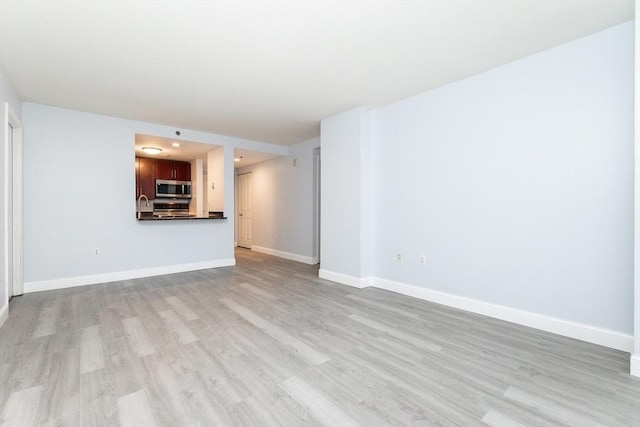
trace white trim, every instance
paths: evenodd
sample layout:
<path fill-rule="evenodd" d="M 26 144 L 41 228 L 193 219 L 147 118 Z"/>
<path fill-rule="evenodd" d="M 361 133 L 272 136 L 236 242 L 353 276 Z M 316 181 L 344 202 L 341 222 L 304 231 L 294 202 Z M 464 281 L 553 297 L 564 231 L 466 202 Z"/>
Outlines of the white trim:
<path fill-rule="evenodd" d="M 321 149 L 319 146 L 313 148 L 313 171 L 314 173 L 313 178 L 314 182 L 313 195 L 313 218 L 314 228 L 313 232 L 314 250 L 316 254 L 316 263 L 320 263 L 321 243 L 320 237 L 321 235 L 321 220 L 320 216 L 321 204 Z"/>
<path fill-rule="evenodd" d="M 199 270 L 231 266 L 235 265 L 235 258 L 176 265 L 164 266 L 144 269 L 132 270 L 86 276 L 80 276 L 58 279 L 39 281 L 25 282 L 24 287 L 24 292 L 27 293 L 44 291 L 111 282 L 132 279 Z"/>
<path fill-rule="evenodd" d="M 640 377 L 640 354 L 632 354 L 630 360 L 630 374 L 633 376 Z"/>
<path fill-rule="evenodd" d="M 1 196 L 4 206 L 3 238 L 1 243 L 4 248 L 4 256 L 1 261 L 4 272 L 0 286 L 4 287 L 5 297 L 1 303 L 3 308 L 8 308 L 9 296 L 22 294 L 22 193 L 22 124 L 20 119 L 15 113 L 9 103 L 5 102 L 3 106 L 2 122 L 4 126 L 3 144 L 1 148 L 4 154 L 5 161 L 4 165 L 4 186 L 1 190 Z"/>
<path fill-rule="evenodd" d="M 319 269 L 319 278 L 320 278 L 335 282 L 353 287 L 361 289 L 370 286 L 372 278 L 368 277 L 362 278 L 357 277 L 334 272 L 322 269 Z"/>
<path fill-rule="evenodd" d="M 568 337 L 604 346 L 627 352 L 631 352 L 633 348 L 633 336 L 615 331 L 561 319 L 536 313 L 526 311 L 442 292 L 407 284 L 373 277 L 372 286 L 448 306 L 526 326 Z"/>
<path fill-rule="evenodd" d="M 4 186 L 1 188 L 3 205 L 2 243 L 4 250 L 4 255 L 2 259 L 2 268 L 4 272 L 1 279 L 2 283 L 1 285 L 4 289 L 4 297 L 2 301 L 2 307 L 8 307 L 9 297 L 10 277 L 13 264 L 12 255 L 13 249 L 9 235 L 12 234 L 12 227 L 9 223 L 9 219 L 12 215 L 12 210 L 10 211 L 13 202 L 9 196 L 12 183 L 12 176 L 11 172 L 13 159 L 11 153 L 9 141 L 9 113 L 10 107 L 7 101 L 5 102 L 3 111 L 2 122 L 6 128 L 3 137 L 1 148 L 5 162 L 3 165 L 4 177 Z"/>
<path fill-rule="evenodd" d="M 2 327 L 5 322 L 8 318 L 9 310 L 9 304 L 6 304 L 0 308 L 0 327 Z"/>
<path fill-rule="evenodd" d="M 374 277 L 360 278 L 330 271 L 319 269 L 319 277 L 328 280 L 361 289 L 369 286 L 394 292 L 416 298 L 471 312 L 560 335 L 627 352 L 632 352 L 634 343 L 634 336 L 616 331 L 575 322 L 495 304 L 408 284 Z M 632 356 L 632 372 L 640 373 L 640 354 Z"/>
<path fill-rule="evenodd" d="M 300 262 L 307 264 L 314 265 L 318 263 L 317 257 L 311 257 L 282 251 L 264 247 L 252 245 L 251 250 L 258 252 Z"/>
<path fill-rule="evenodd" d="M 634 282 L 634 288 L 633 309 L 634 313 L 633 324 L 635 339 L 633 354 L 631 358 L 631 375 L 640 376 L 640 338 L 640 125 L 638 124 L 640 121 L 640 54 L 638 51 L 640 44 L 640 0 L 635 0 L 635 37 L 634 80 L 634 125 L 634 238 L 634 256 L 633 260 Z"/>
<path fill-rule="evenodd" d="M 12 296 L 22 295 L 23 291 L 23 171 L 23 127 L 21 121 L 7 101 L 6 106 L 6 127 L 5 140 L 8 144 L 10 128 L 13 128 L 12 137 L 12 156 L 6 160 L 12 163 L 11 169 L 12 173 L 11 182 L 13 187 L 12 194 L 12 200 L 9 206 L 12 206 L 12 230 L 6 231 L 12 234 L 12 246 L 11 250 L 12 266 L 12 279 L 13 283 L 8 283 L 7 286 L 12 286 Z"/>
<path fill-rule="evenodd" d="M 8 102 L 4 102 L 2 119 L 5 129 L 3 137 L 3 150 L 5 159 L 4 170 L 4 186 L 0 191 L 4 206 L 3 240 L 0 244 L 4 246 L 4 256 L 1 261 L 4 271 L 0 283 L 4 290 L 5 296 L 1 302 L 0 313 L 0 326 L 7 320 L 9 311 L 9 295 L 20 295 L 22 291 L 22 163 L 22 124 L 20 119 L 15 113 Z M 11 225 L 8 223 L 11 217 Z M 13 130 L 10 137 L 11 128 Z"/>

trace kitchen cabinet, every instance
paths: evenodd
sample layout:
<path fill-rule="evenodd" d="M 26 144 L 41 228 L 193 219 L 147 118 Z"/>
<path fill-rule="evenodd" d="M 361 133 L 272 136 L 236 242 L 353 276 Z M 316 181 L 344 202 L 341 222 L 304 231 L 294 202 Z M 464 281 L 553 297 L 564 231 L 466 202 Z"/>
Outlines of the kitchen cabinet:
<path fill-rule="evenodd" d="M 148 158 L 136 157 L 136 161 L 135 165 L 136 169 L 136 200 L 142 194 L 146 195 L 149 199 L 155 199 L 155 185 L 157 160 Z"/>
<path fill-rule="evenodd" d="M 174 162 L 175 166 L 176 176 L 175 180 L 187 181 L 191 181 L 191 164 L 188 162 Z"/>
<path fill-rule="evenodd" d="M 171 180 L 190 181 L 191 179 L 191 164 L 188 162 L 169 160 L 158 160 L 156 167 L 156 175 L 157 179 Z"/>

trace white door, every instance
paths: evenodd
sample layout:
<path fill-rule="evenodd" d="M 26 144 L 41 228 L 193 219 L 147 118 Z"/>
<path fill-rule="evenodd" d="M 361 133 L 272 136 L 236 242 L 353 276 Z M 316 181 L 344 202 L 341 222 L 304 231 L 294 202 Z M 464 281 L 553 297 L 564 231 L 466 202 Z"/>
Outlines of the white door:
<path fill-rule="evenodd" d="M 251 173 L 238 175 L 238 246 L 251 249 L 252 229 L 252 203 L 251 196 L 252 192 L 251 187 Z"/>

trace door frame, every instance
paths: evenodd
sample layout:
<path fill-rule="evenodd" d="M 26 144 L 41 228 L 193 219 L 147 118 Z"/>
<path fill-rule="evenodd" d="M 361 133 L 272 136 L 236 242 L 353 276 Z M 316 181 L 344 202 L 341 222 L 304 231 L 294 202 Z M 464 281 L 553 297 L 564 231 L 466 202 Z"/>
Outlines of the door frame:
<path fill-rule="evenodd" d="M 6 287 L 7 303 L 10 295 L 14 296 L 23 294 L 23 167 L 23 127 L 20 119 L 7 102 L 5 102 L 4 114 L 5 136 L 4 134 L 5 176 L 4 199 L 5 203 L 5 222 L 4 226 L 5 232 L 5 256 L 3 261 L 5 269 L 4 281 Z M 9 145 L 11 140 L 11 148 Z"/>
<path fill-rule="evenodd" d="M 640 378 L 640 126 L 638 125 L 640 118 L 640 55 L 636 54 L 634 60 L 634 103 L 635 107 L 634 112 L 634 155 L 634 258 L 633 266 L 634 286 L 633 312 L 634 346 L 630 359 L 630 374 Z M 640 0 L 636 0 L 635 21 L 635 36 L 636 50 L 640 42 Z"/>

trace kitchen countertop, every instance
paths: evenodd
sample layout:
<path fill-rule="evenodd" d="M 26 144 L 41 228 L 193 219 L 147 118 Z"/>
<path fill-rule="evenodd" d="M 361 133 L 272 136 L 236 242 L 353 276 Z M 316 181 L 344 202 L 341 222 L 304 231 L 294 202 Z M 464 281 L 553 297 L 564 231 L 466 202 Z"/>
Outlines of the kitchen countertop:
<path fill-rule="evenodd" d="M 136 219 L 139 221 L 174 221 L 178 220 L 182 221 L 197 220 L 225 220 L 229 218 L 219 215 L 201 216 L 157 216 L 159 215 L 145 214 L 143 211 L 143 215 L 139 218 Z"/>

